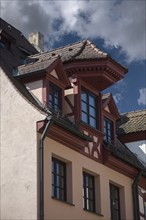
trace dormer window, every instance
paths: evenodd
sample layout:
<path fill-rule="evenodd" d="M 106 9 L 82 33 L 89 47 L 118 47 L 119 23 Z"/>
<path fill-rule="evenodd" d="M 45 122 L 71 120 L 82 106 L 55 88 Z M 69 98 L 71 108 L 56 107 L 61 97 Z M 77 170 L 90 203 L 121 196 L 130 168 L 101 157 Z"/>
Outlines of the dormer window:
<path fill-rule="evenodd" d="M 49 109 L 52 111 L 56 112 L 56 113 L 60 110 L 62 109 L 61 100 L 62 100 L 62 96 L 61 89 L 55 85 L 51 83 L 49 83 Z"/>
<path fill-rule="evenodd" d="M 82 90 L 81 93 L 81 120 L 86 123 L 95 128 L 97 128 L 97 96 L 90 92 L 85 90 Z"/>
<path fill-rule="evenodd" d="M 113 123 L 110 119 L 106 118 L 104 118 L 104 140 L 109 143 L 112 143 L 114 140 L 114 136 Z"/>

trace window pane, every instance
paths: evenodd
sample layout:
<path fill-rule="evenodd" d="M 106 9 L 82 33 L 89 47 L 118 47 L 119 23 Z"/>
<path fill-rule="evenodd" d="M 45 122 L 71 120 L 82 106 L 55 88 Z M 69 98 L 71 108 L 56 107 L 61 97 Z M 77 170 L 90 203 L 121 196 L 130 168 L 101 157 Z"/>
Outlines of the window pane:
<path fill-rule="evenodd" d="M 95 97 L 94 97 L 90 95 L 89 96 L 89 104 L 94 107 L 95 107 Z"/>
<path fill-rule="evenodd" d="M 62 162 L 58 160 L 53 158 L 52 161 L 52 196 L 61 200 L 65 200 L 66 188 L 65 184 L 66 180 L 65 171 L 66 167 L 65 169 L 65 163 Z"/>
<path fill-rule="evenodd" d="M 87 123 L 88 123 L 88 119 L 87 114 L 82 112 L 82 121 L 83 121 Z"/>
<path fill-rule="evenodd" d="M 52 96 L 53 95 L 49 94 L 49 101 L 52 101 Z"/>
<path fill-rule="evenodd" d="M 60 101 L 62 97 L 61 96 L 61 89 L 50 83 L 49 86 L 49 108 L 54 111 L 57 112 L 59 111 L 57 110 L 61 110 L 61 103 Z"/>
<path fill-rule="evenodd" d="M 81 98 L 81 104 L 82 116 L 81 120 L 85 122 L 92 126 L 92 127 L 97 128 L 97 124 L 96 122 L 97 116 L 97 112 L 96 103 L 97 99 L 95 95 L 87 91 L 82 91 Z"/>
<path fill-rule="evenodd" d="M 58 90 L 54 88 L 54 97 L 58 98 Z"/>
<path fill-rule="evenodd" d="M 84 173 L 83 174 L 83 195 L 84 201 L 83 205 L 84 203 L 84 208 L 91 211 L 95 211 L 95 200 L 94 185 L 94 177 L 88 174 Z"/>
<path fill-rule="evenodd" d="M 83 101 L 87 102 L 87 94 L 86 93 L 82 91 L 81 96 L 81 100 L 85 100 Z"/>
<path fill-rule="evenodd" d="M 111 127 L 111 123 L 110 122 L 106 123 L 108 124 L 108 128 L 110 131 Z"/>
<path fill-rule="evenodd" d="M 57 104 L 57 106 L 59 102 L 58 98 L 54 98 L 54 104 Z"/>
<path fill-rule="evenodd" d="M 93 188 L 93 178 L 94 177 L 90 176 L 88 178 L 88 186 L 89 188 Z"/>
<path fill-rule="evenodd" d="M 111 142 L 111 141 L 113 138 L 113 122 L 108 119 L 105 118 L 104 121 L 104 136 L 106 136 L 106 141 Z"/>
<path fill-rule="evenodd" d="M 91 107 L 89 107 L 89 114 L 94 117 L 96 116 L 96 112 L 95 108 Z"/>
<path fill-rule="evenodd" d="M 87 112 L 87 103 L 83 102 L 81 104 L 81 109 L 85 112 Z"/>
<path fill-rule="evenodd" d="M 96 128 L 96 120 L 94 118 L 90 117 L 89 122 L 90 125 Z"/>
<path fill-rule="evenodd" d="M 89 199 L 93 200 L 94 195 L 93 194 L 93 188 L 92 190 L 88 190 L 88 197 Z"/>

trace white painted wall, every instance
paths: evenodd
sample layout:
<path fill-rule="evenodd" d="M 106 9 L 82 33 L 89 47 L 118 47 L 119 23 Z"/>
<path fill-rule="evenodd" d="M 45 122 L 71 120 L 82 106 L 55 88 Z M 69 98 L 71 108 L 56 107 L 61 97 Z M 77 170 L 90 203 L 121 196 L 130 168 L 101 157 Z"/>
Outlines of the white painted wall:
<path fill-rule="evenodd" d="M 31 93 L 32 91 L 34 95 L 38 98 L 40 102 L 43 102 L 42 91 L 43 85 L 43 81 L 41 80 L 39 80 L 34 82 L 28 83 L 26 85 L 31 91 Z"/>
<path fill-rule="evenodd" d="M 0 164 L 0 171 L 1 175 L 0 182 L 0 193 L 1 191 L 0 200 L 0 219 L 5 220 L 37 220 L 37 143 L 36 122 L 45 118 L 45 115 L 42 114 L 30 104 L 26 100 L 23 96 L 19 93 L 11 82 L 0 68 L 0 92 L 1 96 L 0 103 L 0 117 L 1 115 L 0 128 L 1 139 L 0 141 L 1 145 Z"/>

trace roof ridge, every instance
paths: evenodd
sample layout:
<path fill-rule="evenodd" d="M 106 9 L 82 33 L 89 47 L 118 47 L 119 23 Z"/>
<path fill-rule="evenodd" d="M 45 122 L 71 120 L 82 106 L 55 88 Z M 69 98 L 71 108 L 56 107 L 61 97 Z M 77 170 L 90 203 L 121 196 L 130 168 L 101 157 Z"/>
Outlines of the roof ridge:
<path fill-rule="evenodd" d="M 146 109 L 142 109 L 140 110 L 136 110 L 128 112 L 122 113 L 119 115 L 124 116 L 125 116 L 129 114 L 138 113 L 142 112 L 146 113 Z"/>
<path fill-rule="evenodd" d="M 105 56 L 107 56 L 109 54 L 104 52 L 96 46 L 92 41 L 88 40 L 87 39 L 87 43 L 89 43 L 89 44 L 95 51 L 96 52 L 103 54 Z"/>
<path fill-rule="evenodd" d="M 55 51 L 65 48 L 75 45 L 77 45 L 77 44 L 86 42 L 88 40 L 83 39 L 85 40 L 82 40 L 69 44 L 55 48 L 51 50 L 46 51 L 37 53 L 37 54 L 31 55 L 28 57 L 32 57 L 41 55 L 54 52 Z"/>

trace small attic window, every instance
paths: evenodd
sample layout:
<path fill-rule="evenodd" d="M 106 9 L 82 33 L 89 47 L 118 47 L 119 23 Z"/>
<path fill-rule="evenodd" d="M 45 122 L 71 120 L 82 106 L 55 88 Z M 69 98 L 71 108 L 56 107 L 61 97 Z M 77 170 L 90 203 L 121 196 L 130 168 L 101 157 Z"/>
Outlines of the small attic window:
<path fill-rule="evenodd" d="M 1 36 L 0 39 L 0 48 L 3 48 L 10 49 L 11 42 L 6 38 L 3 36 Z"/>
<path fill-rule="evenodd" d="M 69 51 L 72 51 L 73 49 L 74 48 L 69 48 Z"/>

